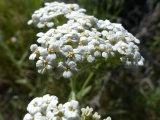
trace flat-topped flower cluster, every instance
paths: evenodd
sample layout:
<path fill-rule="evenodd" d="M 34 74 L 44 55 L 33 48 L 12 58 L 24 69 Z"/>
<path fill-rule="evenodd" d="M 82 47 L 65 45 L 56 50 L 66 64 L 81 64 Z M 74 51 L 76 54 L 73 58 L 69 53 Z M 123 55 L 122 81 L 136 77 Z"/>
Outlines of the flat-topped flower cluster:
<path fill-rule="evenodd" d="M 101 116 L 96 112 L 93 113 L 93 109 L 88 107 L 88 105 L 86 108 L 82 108 L 80 113 L 79 106 L 79 105 L 78 101 L 74 100 L 69 101 L 71 102 L 67 102 L 64 104 L 58 103 L 58 99 L 57 96 L 51 96 L 48 94 L 41 97 L 37 97 L 32 100 L 28 105 L 27 110 L 30 113 L 28 113 L 24 116 L 23 120 L 100 120 Z M 102 120 L 111 120 L 110 116 L 105 119 Z"/>
<path fill-rule="evenodd" d="M 86 10 L 81 8 L 76 4 L 69 4 L 54 2 L 52 3 L 46 3 L 44 8 L 39 9 L 32 15 L 32 19 L 27 23 L 29 24 L 34 23 L 38 28 L 47 27 L 51 28 L 45 33 L 40 32 L 36 35 L 40 38 L 37 39 L 38 44 L 33 44 L 30 48 L 32 52 L 29 58 L 31 60 L 38 59 L 36 65 L 38 69 L 38 72 L 42 74 L 47 71 L 49 74 L 53 74 L 55 78 L 59 78 L 63 76 L 65 78 L 71 78 L 75 72 L 76 73 L 78 69 L 77 65 L 83 63 L 87 64 L 95 62 L 102 58 L 106 60 L 111 57 L 118 59 L 120 63 L 123 62 L 127 66 L 139 66 L 143 65 L 144 60 L 142 56 L 141 56 L 139 52 L 139 48 L 136 44 L 141 42 L 136 38 L 133 35 L 123 28 L 121 24 L 112 23 L 108 20 L 99 20 L 93 16 L 87 15 L 83 12 Z M 55 25 L 54 21 L 58 21 L 60 17 L 67 19 L 66 23 L 55 28 L 51 27 Z"/>

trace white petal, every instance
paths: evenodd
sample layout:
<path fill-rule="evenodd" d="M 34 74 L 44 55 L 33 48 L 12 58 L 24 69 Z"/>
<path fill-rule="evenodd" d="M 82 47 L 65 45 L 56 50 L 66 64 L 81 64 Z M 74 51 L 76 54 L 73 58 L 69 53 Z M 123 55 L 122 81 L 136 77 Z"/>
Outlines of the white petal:
<path fill-rule="evenodd" d="M 38 38 L 37 41 L 39 43 L 44 43 L 46 41 L 42 38 Z"/>
<path fill-rule="evenodd" d="M 29 103 L 27 107 L 27 111 L 31 114 L 36 114 L 36 113 L 41 111 L 41 107 L 40 107 L 42 103 L 42 98 L 40 97 L 36 97 L 38 98 L 35 98 Z"/>
<path fill-rule="evenodd" d="M 90 55 L 87 57 L 87 61 L 91 63 L 91 61 L 92 63 L 95 59 L 96 58 Z"/>
<path fill-rule="evenodd" d="M 70 61 L 68 65 L 71 69 L 75 68 L 77 65 L 75 62 L 71 61 Z"/>
<path fill-rule="evenodd" d="M 106 120 L 111 120 L 111 117 L 107 117 Z"/>
<path fill-rule="evenodd" d="M 46 68 L 48 70 L 52 70 L 54 68 L 50 65 L 47 65 Z"/>
<path fill-rule="evenodd" d="M 34 120 L 44 120 L 41 118 L 43 118 L 42 114 L 39 112 L 34 115 Z"/>
<path fill-rule="evenodd" d="M 28 22 L 28 26 L 29 25 L 33 23 L 33 20 L 29 20 Z"/>
<path fill-rule="evenodd" d="M 42 68 L 37 71 L 41 74 L 44 74 L 46 72 L 46 68 Z"/>
<path fill-rule="evenodd" d="M 101 56 L 101 52 L 97 51 L 95 51 L 94 54 L 95 57 L 97 57 Z"/>
<path fill-rule="evenodd" d="M 31 114 L 27 113 L 24 117 L 23 120 L 29 120 L 33 119 L 33 116 Z"/>
<path fill-rule="evenodd" d="M 72 51 L 73 51 L 73 50 L 72 46 L 68 45 L 66 45 L 65 48 L 65 50 L 69 52 Z"/>
<path fill-rule="evenodd" d="M 72 72 L 70 71 L 64 71 L 63 76 L 65 78 L 70 78 L 72 76 Z"/>
<path fill-rule="evenodd" d="M 47 49 L 40 49 L 40 54 L 42 57 L 46 57 L 48 54 Z"/>
<path fill-rule="evenodd" d="M 33 44 L 30 46 L 30 50 L 33 51 L 37 50 L 38 46 L 37 44 Z"/>
<path fill-rule="evenodd" d="M 34 53 L 33 53 L 29 56 L 29 60 L 34 60 L 36 58 L 36 54 Z"/>
<path fill-rule="evenodd" d="M 38 60 L 36 63 L 36 67 L 43 67 L 43 61 L 42 60 Z"/>
<path fill-rule="evenodd" d="M 144 64 L 144 58 L 141 58 L 141 59 L 138 63 L 139 66 L 143 66 Z"/>
<path fill-rule="evenodd" d="M 46 24 L 48 27 L 51 27 L 55 24 L 53 22 L 49 22 Z"/>
<path fill-rule="evenodd" d="M 42 23 L 38 23 L 37 26 L 39 28 L 43 28 L 44 26 L 44 24 Z"/>
<path fill-rule="evenodd" d="M 108 54 L 105 52 L 103 52 L 102 55 L 104 58 L 108 58 Z"/>
<path fill-rule="evenodd" d="M 44 33 L 40 32 L 38 34 L 37 32 L 37 37 L 41 37 L 45 35 Z"/>
<path fill-rule="evenodd" d="M 76 61 L 81 61 L 82 59 L 81 55 L 77 54 L 75 54 L 75 57 Z"/>
<path fill-rule="evenodd" d="M 49 47 L 53 49 L 54 51 L 58 52 L 60 50 L 59 45 L 60 47 L 60 43 L 58 44 L 52 43 Z"/>
<path fill-rule="evenodd" d="M 56 58 L 56 54 L 51 54 L 47 56 L 46 59 L 48 62 L 53 62 Z"/>
<path fill-rule="evenodd" d="M 75 109 L 78 109 L 79 105 L 78 101 L 74 100 L 71 100 L 70 102 L 71 106 Z"/>

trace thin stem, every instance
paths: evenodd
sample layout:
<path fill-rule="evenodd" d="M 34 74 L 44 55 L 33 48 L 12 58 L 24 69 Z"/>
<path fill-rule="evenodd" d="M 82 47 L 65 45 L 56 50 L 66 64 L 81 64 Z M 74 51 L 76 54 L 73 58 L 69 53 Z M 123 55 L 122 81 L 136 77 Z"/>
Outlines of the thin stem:
<path fill-rule="evenodd" d="M 91 72 L 83 85 L 80 91 L 81 92 L 88 84 L 92 78 L 94 74 L 94 72 Z M 95 68 L 98 69 L 101 64 L 102 63 L 98 63 Z"/>
<path fill-rule="evenodd" d="M 76 100 L 76 89 L 75 86 L 76 88 L 75 83 L 75 79 L 70 78 L 72 79 L 70 79 L 71 85 L 71 98 L 72 100 Z"/>

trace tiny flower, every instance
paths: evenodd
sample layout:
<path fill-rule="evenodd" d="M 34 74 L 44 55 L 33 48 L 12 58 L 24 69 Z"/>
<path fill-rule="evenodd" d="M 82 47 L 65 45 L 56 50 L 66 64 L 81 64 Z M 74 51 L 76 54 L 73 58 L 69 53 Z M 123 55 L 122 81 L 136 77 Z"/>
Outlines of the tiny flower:
<path fill-rule="evenodd" d="M 36 40 L 38 41 L 36 42 L 41 43 L 41 46 L 44 47 L 48 47 L 49 44 L 55 42 L 56 41 L 54 37 L 49 37 L 48 35 L 44 35 Z"/>
<path fill-rule="evenodd" d="M 28 112 L 33 115 L 34 114 L 38 113 L 36 112 L 41 112 L 41 106 L 43 102 L 42 98 L 40 97 L 36 97 L 38 98 L 35 98 L 28 104 L 27 109 Z"/>
<path fill-rule="evenodd" d="M 53 73 L 53 76 L 57 79 L 58 79 L 63 76 L 63 73 L 64 69 L 62 65 L 61 66 L 61 62 L 59 63 L 55 63 L 53 70 L 50 74 L 52 75 Z"/>
<path fill-rule="evenodd" d="M 76 71 L 77 73 L 77 66 L 76 68 L 77 64 L 73 61 L 70 61 L 68 60 L 64 62 L 60 62 L 59 65 L 61 67 L 64 69 L 63 76 L 65 78 L 71 78 Z"/>
<path fill-rule="evenodd" d="M 91 116 L 93 111 L 93 108 L 89 108 L 88 105 L 86 108 L 82 108 L 81 110 L 82 112 L 82 116 L 86 117 L 87 116 Z"/>
<path fill-rule="evenodd" d="M 41 19 L 40 17 L 40 21 L 37 25 L 38 28 L 42 28 L 46 26 L 49 27 L 51 27 L 55 24 L 53 22 L 49 22 L 46 18 L 42 17 Z"/>
<path fill-rule="evenodd" d="M 107 58 L 110 56 L 114 56 L 114 54 L 113 50 L 112 45 L 111 45 L 107 43 L 105 45 L 105 49 L 102 53 L 102 57 Z"/>
<path fill-rule="evenodd" d="M 43 115 L 39 112 L 38 112 L 34 115 L 29 114 L 29 113 L 24 116 L 23 120 L 46 120 L 46 117 L 45 116 L 41 116 Z"/>
<path fill-rule="evenodd" d="M 42 74 L 47 71 L 50 72 L 51 72 L 54 66 L 53 62 L 54 64 L 53 60 L 54 62 L 55 57 L 51 55 L 49 55 L 45 58 L 40 57 L 36 64 L 36 67 L 38 67 L 38 72 Z"/>
<path fill-rule="evenodd" d="M 28 113 L 24 116 L 23 120 L 33 120 L 34 118 L 35 117 Z"/>
<path fill-rule="evenodd" d="M 61 45 L 60 42 L 53 42 L 55 43 L 51 43 L 48 48 L 48 52 L 51 56 L 52 54 L 52 58 L 53 56 L 55 60 L 57 58 L 57 54 L 59 54 Z"/>
<path fill-rule="evenodd" d="M 92 117 L 93 117 L 93 120 L 100 120 L 101 116 L 96 112 L 95 112 Z"/>
<path fill-rule="evenodd" d="M 53 101 L 56 105 L 58 102 L 58 98 L 55 96 L 51 96 L 48 94 L 46 95 L 45 95 L 42 97 L 43 103 L 41 106 L 44 110 L 45 109 L 47 108 L 50 103 L 51 105 L 51 101 L 53 104 Z"/>
<path fill-rule="evenodd" d="M 46 116 L 51 119 L 53 118 L 56 119 L 54 118 L 60 119 L 65 117 L 64 114 L 64 108 L 62 104 L 57 105 L 54 103 L 52 103 L 48 106 Z"/>
<path fill-rule="evenodd" d="M 111 117 L 107 117 L 106 119 L 102 119 L 105 120 L 111 120 Z"/>
<path fill-rule="evenodd" d="M 113 48 L 113 49 L 117 51 L 121 54 L 125 54 L 124 55 L 126 54 L 129 55 L 131 52 L 131 50 L 128 44 L 124 42 L 121 42 L 121 41 L 117 43 Z"/>
<path fill-rule="evenodd" d="M 79 103 L 77 101 L 73 100 L 71 100 L 71 101 L 66 103 L 63 105 L 65 110 L 64 113 L 64 114 L 67 118 L 67 119 L 71 120 L 69 119 L 74 119 L 79 120 Z"/>
<path fill-rule="evenodd" d="M 72 46 L 68 45 L 65 45 L 64 48 L 62 48 L 66 57 L 67 57 L 71 60 L 80 61 L 82 60 L 82 57 L 79 53 L 80 50 L 78 49 L 73 49 Z"/>
<path fill-rule="evenodd" d="M 40 51 L 39 53 L 40 47 L 39 48 L 37 44 L 34 44 L 30 46 L 30 48 L 33 53 L 29 56 L 29 60 L 33 60 L 40 55 Z"/>
<path fill-rule="evenodd" d="M 94 52 L 94 48 L 93 45 L 90 45 L 86 46 L 80 47 L 81 54 L 82 54 L 84 59 L 85 59 L 90 63 L 94 62 L 95 58 L 92 54 Z"/>

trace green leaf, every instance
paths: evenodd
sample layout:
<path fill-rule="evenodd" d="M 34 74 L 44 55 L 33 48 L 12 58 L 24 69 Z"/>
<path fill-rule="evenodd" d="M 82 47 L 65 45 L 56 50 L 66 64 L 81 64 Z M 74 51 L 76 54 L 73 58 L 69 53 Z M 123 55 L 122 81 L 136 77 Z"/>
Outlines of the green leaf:
<path fill-rule="evenodd" d="M 77 96 L 78 99 L 82 99 L 88 92 L 89 94 L 90 89 L 91 91 L 92 86 L 91 85 L 87 87 L 78 93 Z"/>

